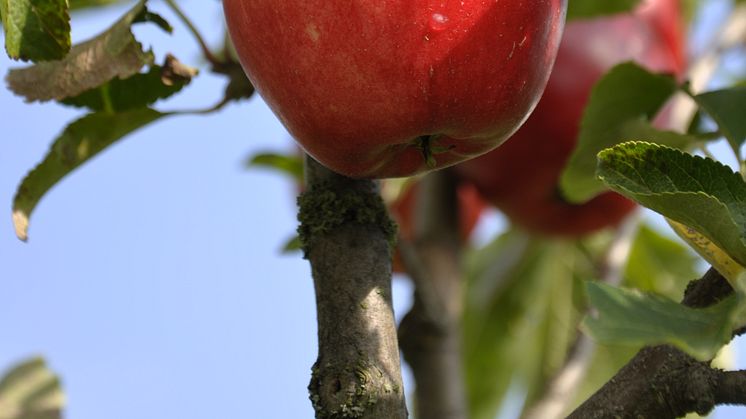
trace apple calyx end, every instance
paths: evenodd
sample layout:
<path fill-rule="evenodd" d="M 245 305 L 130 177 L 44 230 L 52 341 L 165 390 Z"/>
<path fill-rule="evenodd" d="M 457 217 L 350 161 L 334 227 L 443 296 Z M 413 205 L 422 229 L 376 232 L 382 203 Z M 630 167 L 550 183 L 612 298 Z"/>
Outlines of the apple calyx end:
<path fill-rule="evenodd" d="M 435 159 L 435 155 L 445 153 L 456 147 L 452 144 L 446 145 L 440 145 L 436 143 L 443 137 L 441 134 L 434 134 L 432 135 L 423 135 L 414 140 L 414 146 L 420 150 L 422 154 L 426 164 L 429 169 L 435 169 L 437 166 L 437 160 Z"/>

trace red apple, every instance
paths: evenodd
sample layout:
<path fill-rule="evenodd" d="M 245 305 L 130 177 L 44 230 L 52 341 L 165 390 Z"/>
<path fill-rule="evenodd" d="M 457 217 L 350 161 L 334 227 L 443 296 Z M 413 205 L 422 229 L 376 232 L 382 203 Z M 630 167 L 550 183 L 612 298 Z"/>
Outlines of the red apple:
<path fill-rule="evenodd" d="M 454 164 L 494 149 L 518 128 L 535 105 L 545 85 L 555 57 L 563 25 L 566 0 L 462 0 L 458 1 L 384 0 L 222 0 L 228 26 L 242 64 L 252 83 L 300 145 L 319 162 L 342 174 L 363 179 L 407 176 Z"/>
<path fill-rule="evenodd" d="M 593 86 L 606 71 L 616 64 L 632 59 L 653 70 L 682 75 L 685 65 L 684 41 L 679 0 L 649 0 L 642 3 L 634 13 L 586 21 L 575 21 L 566 26 L 555 66 L 544 94 L 535 111 L 519 131 L 498 149 L 476 159 L 463 163 L 455 168 L 461 177 L 476 185 L 484 199 L 492 203 L 506 214 L 514 223 L 534 232 L 551 235 L 580 236 L 605 227 L 617 225 L 635 206 L 632 202 L 614 193 L 604 193 L 581 205 L 570 204 L 563 199 L 558 187 L 559 177 L 575 145 L 584 108 Z"/>

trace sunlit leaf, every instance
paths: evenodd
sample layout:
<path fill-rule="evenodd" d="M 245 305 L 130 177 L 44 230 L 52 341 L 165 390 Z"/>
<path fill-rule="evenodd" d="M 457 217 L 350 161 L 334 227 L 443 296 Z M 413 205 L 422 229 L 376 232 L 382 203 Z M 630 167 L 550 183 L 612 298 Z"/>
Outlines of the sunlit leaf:
<path fill-rule="evenodd" d="M 641 0 L 606 0 L 602 1 L 596 0 L 569 0 L 568 5 L 567 20 L 580 19 L 584 19 L 613 14 L 631 11 Z"/>
<path fill-rule="evenodd" d="M 746 268 L 731 258 L 726 252 L 696 230 L 669 219 L 667 221 L 677 235 L 692 248 L 725 278 L 731 283 L 736 283 L 746 270 Z"/>
<path fill-rule="evenodd" d="M 630 142 L 605 150 L 599 154 L 598 175 L 612 189 L 677 222 L 694 229 L 724 251 L 741 265 L 746 267 L 746 184 L 740 176 L 722 163 L 658 145 L 641 142 Z"/>
<path fill-rule="evenodd" d="M 746 110 L 746 87 L 735 87 L 728 89 L 708 92 L 694 96 L 697 102 L 713 119 L 717 123 L 720 130 L 734 149 L 739 150 L 741 146 L 746 139 L 746 117 L 744 117 Z"/>
<path fill-rule="evenodd" d="M 131 31 L 131 25 L 147 12 L 145 0 L 141 0 L 115 24 L 105 32 L 90 40 L 74 46 L 66 57 L 60 61 L 44 62 L 25 68 L 11 70 L 7 77 L 8 86 L 13 92 L 24 97 L 28 101 L 37 101 L 58 100 L 79 95 L 87 90 L 97 87 L 116 77 L 127 78 L 137 73 L 147 64 L 152 64 L 153 53 L 144 51 L 141 44 L 137 42 Z"/>
<path fill-rule="evenodd" d="M 273 153 L 260 153 L 250 157 L 246 164 L 250 167 L 263 167 L 272 169 L 288 175 L 299 183 L 299 184 L 303 182 L 303 160 L 301 156 L 297 155 L 289 155 Z"/>
<path fill-rule="evenodd" d="M 577 145 L 561 177 L 561 186 L 565 197 L 574 202 L 583 202 L 605 189 L 604 185 L 595 177 L 597 153 L 604 149 L 625 141 L 635 140 L 665 141 L 668 145 L 679 146 L 686 141 L 672 133 L 657 135 L 649 122 L 677 89 L 676 81 L 671 76 L 653 74 L 633 63 L 623 63 L 615 67 L 609 72 L 595 85 L 584 113 Z"/>
<path fill-rule="evenodd" d="M 654 292 L 676 300 L 682 298 L 685 287 L 688 283 L 702 274 L 696 267 L 700 260 L 688 247 L 673 238 L 665 236 L 648 225 L 644 224 L 639 229 L 633 242 L 624 272 L 624 285 L 644 291 Z"/>
<path fill-rule="evenodd" d="M 2 376 L 0 376 L 0 419 L 61 419 L 64 405 L 64 396 L 61 389 L 58 377 L 47 368 L 43 359 L 39 358 L 34 358 L 23 362 L 13 367 Z"/>
<path fill-rule="evenodd" d="M 547 380 L 563 362 L 570 341 L 574 339 L 578 315 L 573 305 L 575 256 L 577 249 L 566 242 L 549 242 L 512 231 L 502 236 L 492 244 L 471 257 L 468 265 L 468 280 L 466 311 L 464 318 L 464 354 L 470 417 L 478 419 L 494 418 L 499 407 L 512 383 L 519 382 L 526 391 L 529 404 L 541 393 Z"/>
<path fill-rule="evenodd" d="M 120 113 L 92 113 L 70 124 L 56 140 L 44 160 L 26 176 L 19 187 L 13 202 L 13 220 L 17 236 L 22 240 L 26 240 L 29 218 L 37 204 L 47 192 L 63 178 L 75 169 L 124 136 L 162 117 L 167 115 L 148 108 L 142 108 Z"/>
<path fill-rule="evenodd" d="M 104 6 L 125 2 L 127 0 L 69 0 L 70 10 L 76 10 Z"/>
<path fill-rule="evenodd" d="M 56 60 L 62 59 L 70 50 L 71 44 L 68 6 L 66 0 L 0 0 L 0 13 L 5 34 L 5 46 L 8 56 L 15 59 L 39 61 Z"/>
<path fill-rule="evenodd" d="M 101 86 L 89 90 L 77 96 L 61 100 L 63 104 L 80 107 L 85 107 L 94 111 L 119 112 L 149 106 L 158 100 L 167 98 L 176 93 L 189 83 L 196 71 L 182 71 L 177 75 L 174 69 L 184 67 L 171 56 L 163 67 L 153 65 L 147 73 L 139 73 L 125 79 L 115 78 Z"/>
<path fill-rule="evenodd" d="M 696 309 L 684 306 L 673 300 L 651 293 L 646 293 L 589 282 L 587 288 L 589 298 L 596 312 L 584 320 L 583 325 L 596 340 L 605 343 L 639 345 L 672 344 L 703 361 L 712 359 L 720 348 L 731 340 L 733 330 L 744 323 L 744 300 L 739 296 L 731 296 L 717 304 L 706 308 Z"/>

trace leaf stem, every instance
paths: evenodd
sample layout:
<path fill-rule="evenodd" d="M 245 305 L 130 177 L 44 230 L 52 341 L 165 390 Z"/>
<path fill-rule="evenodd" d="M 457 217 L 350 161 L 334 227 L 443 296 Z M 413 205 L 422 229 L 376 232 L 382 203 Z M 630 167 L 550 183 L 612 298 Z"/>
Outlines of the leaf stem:
<path fill-rule="evenodd" d="M 222 66 L 224 62 L 213 54 L 199 31 L 193 23 L 176 3 L 174 0 L 165 0 L 166 3 L 187 27 L 194 37 L 200 46 L 205 57 L 213 66 L 218 67 Z"/>

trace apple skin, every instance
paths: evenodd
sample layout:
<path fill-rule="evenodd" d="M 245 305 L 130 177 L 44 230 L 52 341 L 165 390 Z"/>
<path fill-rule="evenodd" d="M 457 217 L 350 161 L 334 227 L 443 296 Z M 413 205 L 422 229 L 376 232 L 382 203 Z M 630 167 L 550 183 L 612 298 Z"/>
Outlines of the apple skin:
<path fill-rule="evenodd" d="M 265 101 L 307 153 L 332 170 L 353 178 L 404 177 L 448 166 L 492 150 L 515 132 L 538 102 L 554 61 L 564 23 L 566 0 L 464 0 L 447 2 L 428 0 L 222 0 L 227 24 L 244 70 Z M 422 151 L 425 142 L 429 153 Z M 434 158 L 426 162 L 428 153 Z"/>
<path fill-rule="evenodd" d="M 563 169 L 575 146 L 584 109 L 594 84 L 615 64 L 632 59 L 652 70 L 682 75 L 685 69 L 684 35 L 679 0 L 654 0 L 642 2 L 634 13 L 585 21 L 573 21 L 566 26 L 556 63 L 543 96 L 532 115 L 516 134 L 498 149 L 483 156 L 458 165 L 455 169 L 461 178 L 475 185 L 484 199 L 503 211 L 513 223 L 535 233 L 553 236 L 579 237 L 606 227 L 616 226 L 635 208 L 635 204 L 620 195 L 610 192 L 602 193 L 584 204 L 570 204 L 563 199 L 558 184 Z"/>

